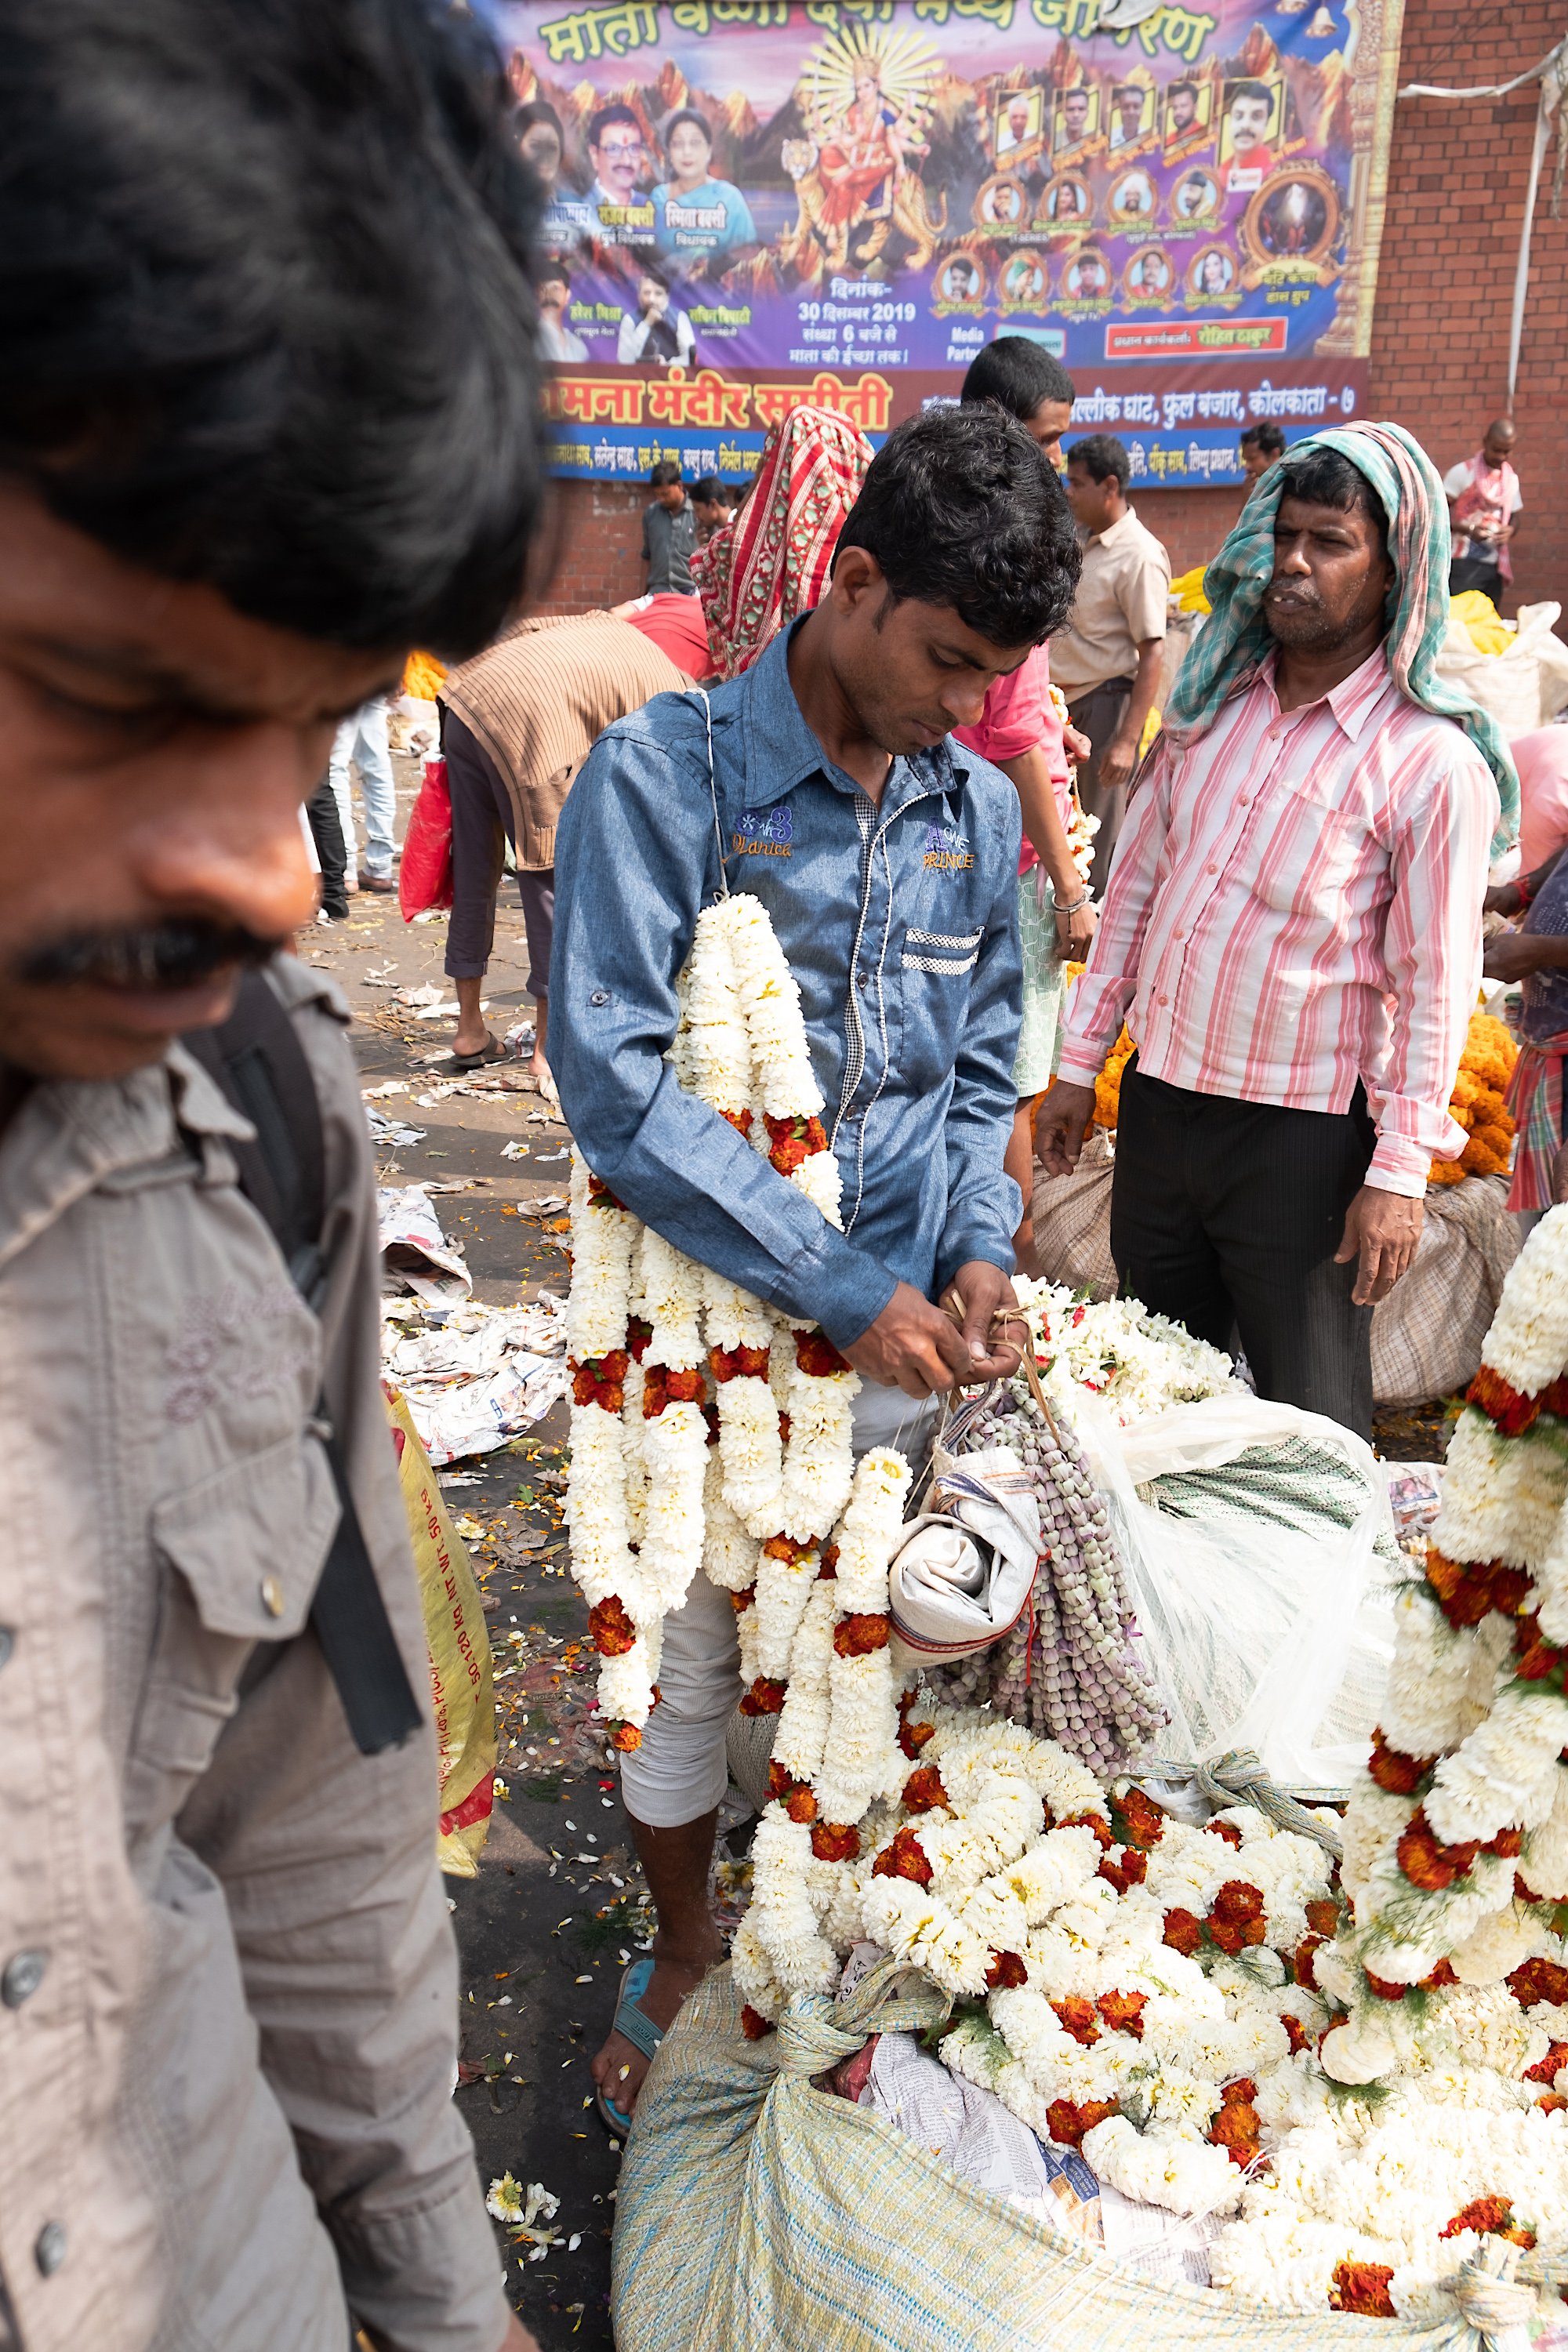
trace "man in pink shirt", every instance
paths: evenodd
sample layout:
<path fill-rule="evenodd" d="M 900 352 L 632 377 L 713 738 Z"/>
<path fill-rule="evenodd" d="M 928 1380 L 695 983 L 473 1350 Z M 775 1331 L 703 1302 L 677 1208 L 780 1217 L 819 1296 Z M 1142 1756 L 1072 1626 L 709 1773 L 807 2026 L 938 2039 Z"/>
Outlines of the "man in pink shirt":
<path fill-rule="evenodd" d="M 1259 1391 L 1371 1432 L 1370 1313 L 1415 1256 L 1429 1159 L 1456 1155 L 1465 1138 L 1447 1109 L 1480 971 L 1482 900 L 1501 795 L 1512 833 L 1518 790 L 1501 738 L 1431 667 L 1446 616 L 1448 526 L 1439 482 L 1418 446 L 1393 426 L 1352 426 L 1315 437 L 1259 485 L 1209 574 L 1214 637 L 1178 691 L 1120 843 L 1098 937 L 1068 1020 L 1058 1082 L 1039 1112 L 1037 1144 L 1048 1172 L 1072 1168 L 1093 1103 L 1093 1083 L 1125 1015 L 1139 1051 L 1122 1076 L 1110 1238 L 1123 1289 L 1215 1345 L 1243 1345 Z"/>

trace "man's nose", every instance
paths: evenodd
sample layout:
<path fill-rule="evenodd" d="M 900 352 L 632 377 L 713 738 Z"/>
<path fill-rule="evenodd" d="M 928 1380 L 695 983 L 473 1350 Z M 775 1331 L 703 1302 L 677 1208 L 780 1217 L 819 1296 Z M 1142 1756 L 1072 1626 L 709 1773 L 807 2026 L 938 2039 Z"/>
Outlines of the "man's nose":
<path fill-rule="evenodd" d="M 978 723 L 984 710 L 989 681 L 982 677 L 950 680 L 943 688 L 941 698 L 942 705 L 955 725 L 971 726 Z"/>
<path fill-rule="evenodd" d="M 304 839 L 300 739 L 294 730 L 268 724 L 229 736 L 208 754 L 183 762 L 157 807 L 148 811 L 129 844 L 131 861 L 144 889 L 155 899 L 184 911 L 198 910 L 244 926 L 263 938 L 281 937 L 312 919 L 317 888 Z"/>
<path fill-rule="evenodd" d="M 1311 569 L 1306 538 L 1302 535 L 1282 542 L 1277 542 L 1275 570 L 1277 577 L 1286 573 L 1297 577 L 1309 574 Z"/>

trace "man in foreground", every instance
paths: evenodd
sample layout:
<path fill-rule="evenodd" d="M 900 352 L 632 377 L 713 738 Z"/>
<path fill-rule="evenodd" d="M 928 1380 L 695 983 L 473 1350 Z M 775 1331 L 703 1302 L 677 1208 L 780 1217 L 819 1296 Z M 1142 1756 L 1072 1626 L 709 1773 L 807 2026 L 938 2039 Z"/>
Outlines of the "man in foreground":
<path fill-rule="evenodd" d="M 516 604 L 542 490 L 526 262 L 533 195 L 456 37 L 412 0 L 324 12 L 304 1 L 19 0 L 0 58 L 0 293 L 8 324 L 0 415 L 0 1360 L 13 1513 L 0 1580 L 0 2344 L 31 2352 L 344 2352 L 359 2327 L 379 2352 L 522 2352 L 533 2343 L 508 2312 L 467 2135 L 453 2108 L 458 1971 L 435 1849 L 437 1780 L 421 1614 L 377 1378 L 379 1261 L 366 1130 L 339 995 L 279 947 L 313 911 L 299 812 L 342 719 L 395 685 L 412 644 L 459 656 L 489 639 Z M 229 1062 L 206 1034 L 237 1002 L 252 1038 Z"/>
<path fill-rule="evenodd" d="M 682 1250 L 802 1318 L 815 1319 L 867 1382 L 855 1406 L 858 1451 L 922 1424 L 926 1400 L 953 1382 L 1004 1375 L 1018 1360 L 993 1326 L 1008 1306 L 1019 1193 L 1001 1165 L 1015 1110 L 1012 1069 L 1020 1008 L 1016 899 L 1019 808 L 1011 784 L 949 740 L 952 726 L 979 719 L 986 690 L 1059 621 L 1072 578 L 1070 533 L 1050 468 L 1026 433 L 989 405 L 930 412 L 890 435 L 841 531 L 826 599 L 710 698 L 664 697 L 602 737 L 577 782 L 559 834 L 552 1052 L 563 1108 L 589 1165 L 624 1203 Z M 653 1965 L 627 1972 L 612 2035 L 594 2063 L 607 2119 L 623 2129 L 652 2048 L 721 1948 L 706 1897 L 718 1805 L 726 1782 L 725 1725 L 742 1691 L 730 1597 L 700 1577 L 665 1629 L 658 1705 L 623 1770 L 623 1791 L 659 1919 Z M 713 1111 L 680 1090 L 664 1056 L 676 1027 L 675 978 L 689 950 L 697 912 L 721 884 L 720 854 L 731 886 L 763 900 L 795 977 L 845 1194 L 841 1234 Z M 623 877 L 623 895 L 606 909 L 601 877 Z"/>
<path fill-rule="evenodd" d="M 1093 1106 L 1093 1084 L 1125 1016 L 1139 1050 L 1122 1075 L 1110 1241 L 1123 1289 L 1221 1349 L 1238 1332 L 1259 1391 L 1372 1433 L 1371 1310 L 1412 1263 L 1430 1160 L 1456 1156 L 1466 1138 L 1447 1109 L 1479 977 L 1482 902 L 1492 836 L 1517 824 L 1517 782 L 1495 727 L 1434 673 L 1447 620 L 1447 533 L 1439 482 L 1417 444 L 1394 425 L 1337 428 L 1301 445 L 1256 488 L 1205 580 L 1214 613 L 1184 667 L 1112 873 L 1104 916 L 1067 1025 L 1059 1077 L 1038 1114 L 1037 1142 L 1047 1173 L 1071 1171 Z"/>
<path fill-rule="evenodd" d="M 1071 721 L 1093 747 L 1079 771 L 1079 792 L 1085 811 L 1099 820 L 1090 879 L 1094 894 L 1102 897 L 1125 811 L 1127 790 L 1159 683 L 1171 573 L 1168 555 L 1162 542 L 1144 526 L 1126 495 L 1131 463 L 1122 442 L 1109 435 L 1092 435 L 1077 441 L 1068 454 L 1066 487 L 1083 545 L 1082 571 L 1068 621 L 1051 646 L 1053 677 L 1068 699 Z"/>

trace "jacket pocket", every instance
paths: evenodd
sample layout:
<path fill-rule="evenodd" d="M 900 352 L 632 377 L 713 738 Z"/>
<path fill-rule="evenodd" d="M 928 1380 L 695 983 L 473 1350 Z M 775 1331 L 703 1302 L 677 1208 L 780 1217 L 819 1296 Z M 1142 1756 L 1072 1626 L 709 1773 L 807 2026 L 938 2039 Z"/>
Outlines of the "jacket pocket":
<path fill-rule="evenodd" d="M 984 928 L 965 928 L 957 923 L 951 930 L 906 929 L 899 963 L 894 1044 L 895 1065 L 902 1090 L 921 1097 L 934 1091 L 950 1077 L 969 1011 L 972 979 L 984 937 Z"/>
<path fill-rule="evenodd" d="M 210 1759 L 219 1734 L 237 1708 L 238 1679 L 256 1643 L 290 1641 L 303 1631 L 340 1513 L 325 1448 L 315 1435 L 299 1432 L 161 1500 L 152 1513 L 152 1545 L 158 1582 L 158 1618 L 131 1746 L 129 1788 L 133 1829 L 143 1832 L 172 1817 Z"/>

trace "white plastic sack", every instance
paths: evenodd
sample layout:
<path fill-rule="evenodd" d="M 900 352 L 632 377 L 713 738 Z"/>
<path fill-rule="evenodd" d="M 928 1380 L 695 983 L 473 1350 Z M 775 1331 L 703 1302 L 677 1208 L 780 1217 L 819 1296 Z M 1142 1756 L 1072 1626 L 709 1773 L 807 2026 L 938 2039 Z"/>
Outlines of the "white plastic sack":
<path fill-rule="evenodd" d="M 1458 686 L 1496 719 L 1507 737 L 1527 732 L 1551 723 L 1568 703 L 1568 645 L 1553 634 L 1563 606 L 1554 601 L 1521 606 L 1517 618 L 1515 643 L 1501 656 L 1479 653 L 1463 622 L 1451 618 L 1436 663 L 1438 676 Z"/>
<path fill-rule="evenodd" d="M 983 1448 L 955 1457 L 937 1442 L 932 1501 L 940 1507 L 908 1524 L 889 1568 L 889 1585 L 895 1666 L 969 1656 L 998 1641 L 1015 1623 L 1032 1592 L 1039 1553 L 1039 1509 L 1031 1476 L 1007 1447 Z"/>
<path fill-rule="evenodd" d="M 1340 1788 L 1363 1760 L 1393 1655 L 1392 1619 L 1387 1601 L 1374 1588 L 1374 1557 L 1380 1534 L 1394 1538 L 1386 1479 L 1364 1442 L 1324 1417 L 1258 1399 L 1240 1390 L 1142 1419 L 1123 1430 L 1090 1398 L 1079 1401 L 1074 1417 L 1126 1563 L 1146 1655 L 1171 1721 L 1162 1748 L 1182 1762 L 1203 1760 L 1230 1748 L 1253 1748 L 1274 1780 L 1289 1787 Z M 1185 1520 L 1163 1513 L 1141 1497 L 1137 1487 L 1172 1473 L 1210 1470 L 1300 1437 L 1333 1453 L 1363 1487 L 1365 1503 L 1349 1530 L 1324 1520 L 1310 1531 L 1232 1515 Z"/>

